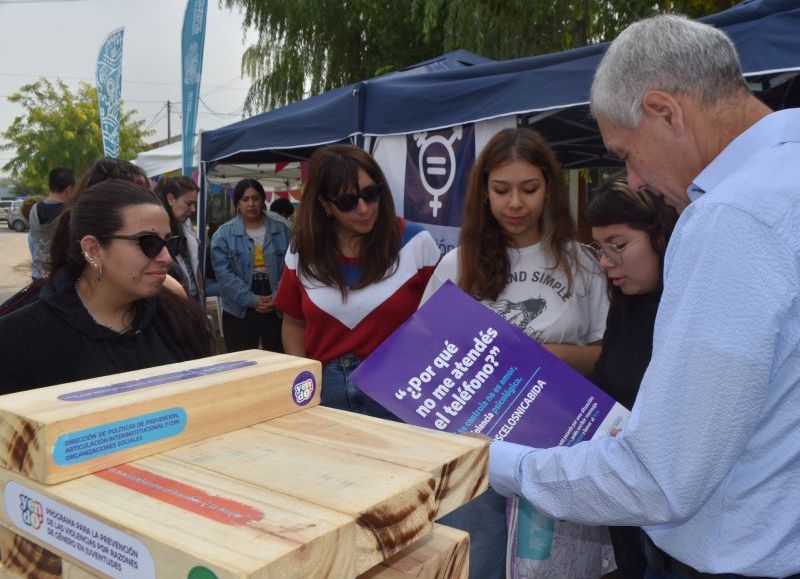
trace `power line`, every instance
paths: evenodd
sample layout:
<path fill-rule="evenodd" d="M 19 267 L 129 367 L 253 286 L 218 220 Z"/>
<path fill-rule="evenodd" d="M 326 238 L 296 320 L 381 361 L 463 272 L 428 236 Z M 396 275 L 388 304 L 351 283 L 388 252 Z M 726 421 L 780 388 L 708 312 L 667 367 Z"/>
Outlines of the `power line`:
<path fill-rule="evenodd" d="M 207 110 L 210 114 L 221 117 L 230 116 L 241 116 L 241 109 L 237 112 L 226 113 L 222 113 L 215 111 L 206 103 L 202 97 L 198 97 L 200 102 Z"/>
<path fill-rule="evenodd" d="M 160 118 L 162 112 L 166 109 L 167 105 L 165 102 L 164 104 L 155 114 L 150 122 L 145 129 L 146 130 L 147 130 L 151 129 Z"/>
<path fill-rule="evenodd" d="M 95 78 L 79 77 L 69 77 L 61 76 L 53 77 L 43 74 L 12 73 L 6 72 L 0 72 L 0 76 L 10 76 L 36 78 L 44 78 L 48 80 L 54 78 L 57 80 L 73 80 L 93 83 L 97 80 Z M 131 80 L 123 78 L 123 84 L 144 84 L 170 86 L 180 86 L 180 82 L 167 82 L 153 81 Z M 228 85 L 233 81 L 229 81 L 222 85 L 205 85 L 205 88 L 217 90 L 245 90 L 245 87 L 232 87 Z M 0 4 L 4 1 L 0 0 Z"/>

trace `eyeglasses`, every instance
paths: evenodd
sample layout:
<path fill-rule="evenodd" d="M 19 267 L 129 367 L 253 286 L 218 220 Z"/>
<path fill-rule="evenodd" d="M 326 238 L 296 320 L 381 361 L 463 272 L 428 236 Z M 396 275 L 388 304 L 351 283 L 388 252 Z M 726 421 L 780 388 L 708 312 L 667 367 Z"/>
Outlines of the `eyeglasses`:
<path fill-rule="evenodd" d="M 348 212 L 354 210 L 358 205 L 359 200 L 363 200 L 365 203 L 370 204 L 378 201 L 384 190 L 385 183 L 375 183 L 362 189 L 356 193 L 351 193 L 341 194 L 335 198 L 325 197 L 331 203 L 341 212 Z"/>
<path fill-rule="evenodd" d="M 153 233 L 144 233 L 135 235 L 112 235 L 104 236 L 105 239 L 118 239 L 136 241 L 146 257 L 152 259 L 159 255 L 166 245 L 168 252 L 173 259 L 180 254 L 185 242 L 185 238 L 180 235 L 172 235 L 162 238 Z"/>
<path fill-rule="evenodd" d="M 598 260 L 602 259 L 604 257 L 609 264 L 613 267 L 618 267 L 622 265 L 622 254 L 626 248 L 626 244 L 619 245 L 614 243 L 605 244 L 593 243 L 590 245 L 596 253 Z"/>
<path fill-rule="evenodd" d="M 641 239 L 635 239 L 637 240 L 626 242 L 621 244 L 613 243 L 600 244 L 596 242 L 591 243 L 590 246 L 596 253 L 599 261 L 603 256 L 612 267 L 620 267 L 623 263 L 622 253 L 631 245 L 635 245 Z"/>

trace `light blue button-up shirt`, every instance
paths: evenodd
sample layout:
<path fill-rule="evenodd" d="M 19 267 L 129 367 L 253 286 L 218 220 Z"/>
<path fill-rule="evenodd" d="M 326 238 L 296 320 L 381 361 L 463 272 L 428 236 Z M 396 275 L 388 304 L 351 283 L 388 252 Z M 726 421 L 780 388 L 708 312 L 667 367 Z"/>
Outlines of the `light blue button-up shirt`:
<path fill-rule="evenodd" d="M 490 446 L 490 484 L 502 494 L 519 494 L 551 516 L 592 524 L 642 525 L 656 544 L 672 556 L 704 572 L 781 577 L 800 572 L 800 108 L 770 114 L 733 141 L 695 180 L 689 192 L 693 201 L 680 217 L 666 253 L 664 291 L 655 326 L 653 355 L 626 429 L 616 438 L 585 442 L 571 448 L 537 449 L 497 441 Z"/>

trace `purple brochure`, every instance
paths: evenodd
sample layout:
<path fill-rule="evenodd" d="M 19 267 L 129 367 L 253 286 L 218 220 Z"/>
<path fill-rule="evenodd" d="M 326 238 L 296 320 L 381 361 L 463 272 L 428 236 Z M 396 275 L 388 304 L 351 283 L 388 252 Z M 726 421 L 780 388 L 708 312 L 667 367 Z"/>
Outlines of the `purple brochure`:
<path fill-rule="evenodd" d="M 522 331 L 448 282 L 356 369 L 351 378 L 358 387 L 407 423 L 455 433 L 478 432 L 494 438 L 536 447 L 567 446 L 622 428 L 629 412 L 600 389 L 546 350 Z"/>

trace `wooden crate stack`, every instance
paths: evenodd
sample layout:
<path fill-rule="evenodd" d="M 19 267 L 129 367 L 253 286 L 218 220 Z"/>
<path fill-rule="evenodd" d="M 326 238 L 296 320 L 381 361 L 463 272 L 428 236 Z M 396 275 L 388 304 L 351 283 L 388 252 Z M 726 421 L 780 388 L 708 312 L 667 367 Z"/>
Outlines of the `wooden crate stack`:
<path fill-rule="evenodd" d="M 91 577 L 209 579 L 247 578 L 304 579 L 319 577 L 338 579 L 462 578 L 467 574 L 468 535 L 433 522 L 486 490 L 488 448 L 482 441 L 319 407 L 320 365 L 314 361 L 258 351 L 248 351 L 0 397 L 0 485 L 3 489 L 0 542 L 0 577 L 82 578 Z"/>

